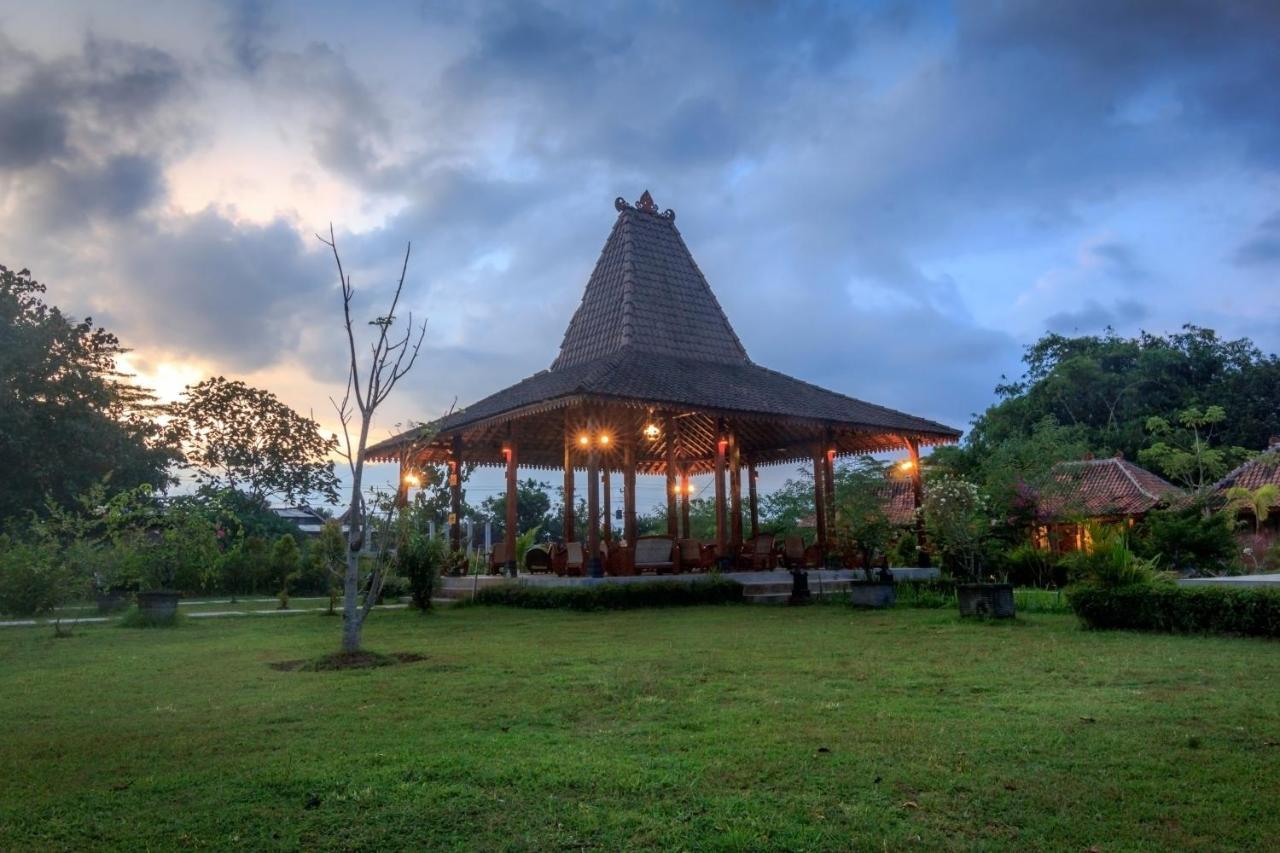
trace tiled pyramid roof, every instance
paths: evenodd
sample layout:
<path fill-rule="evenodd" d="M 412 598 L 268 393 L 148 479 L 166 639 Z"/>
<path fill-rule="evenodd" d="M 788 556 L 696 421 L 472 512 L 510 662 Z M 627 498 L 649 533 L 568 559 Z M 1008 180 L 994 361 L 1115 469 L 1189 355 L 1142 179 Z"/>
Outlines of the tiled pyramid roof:
<path fill-rule="evenodd" d="M 1060 519 L 1122 515 L 1141 515 L 1182 495 L 1181 490 L 1157 475 L 1118 456 L 1111 458 L 1061 462 L 1054 466 L 1039 494 L 1038 503 L 1041 514 L 1047 518 Z"/>
<path fill-rule="evenodd" d="M 616 354 L 621 350 L 685 357 L 707 362 L 745 364 L 750 359 L 675 226 L 673 212 L 658 213 L 647 191 L 634 208 L 619 198 L 615 203 L 619 214 L 561 344 L 560 354 L 550 369 L 559 370 Z"/>

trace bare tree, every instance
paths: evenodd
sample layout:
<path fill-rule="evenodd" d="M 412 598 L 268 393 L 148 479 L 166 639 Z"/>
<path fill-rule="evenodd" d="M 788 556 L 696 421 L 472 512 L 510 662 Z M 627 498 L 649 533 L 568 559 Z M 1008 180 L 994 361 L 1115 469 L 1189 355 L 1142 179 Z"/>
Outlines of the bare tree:
<path fill-rule="evenodd" d="M 406 375 L 415 363 L 425 336 L 425 322 L 415 331 L 412 314 L 408 316 L 403 335 L 392 336 L 395 314 L 404 284 L 411 247 L 407 245 L 401 272 L 387 313 L 368 322 L 378 330 L 370 348 L 369 361 L 363 370 L 360 363 L 352 314 L 353 289 L 350 276 L 345 273 L 331 223 L 329 239 L 317 235 L 318 239 L 331 248 L 342 288 L 345 329 L 348 341 L 349 369 L 346 391 L 340 401 L 331 399 L 342 426 L 344 442 L 340 451 L 347 460 L 352 476 L 345 575 L 343 579 L 343 623 L 342 652 L 359 652 L 364 621 L 380 595 L 385 576 L 384 560 L 375 561 L 363 605 L 359 605 L 360 571 L 359 559 L 367 531 L 367 515 L 361 492 L 366 449 L 373 417 L 378 407 L 388 398 L 398 381 Z M 359 419 L 358 433 L 353 442 L 352 426 L 357 415 Z"/>

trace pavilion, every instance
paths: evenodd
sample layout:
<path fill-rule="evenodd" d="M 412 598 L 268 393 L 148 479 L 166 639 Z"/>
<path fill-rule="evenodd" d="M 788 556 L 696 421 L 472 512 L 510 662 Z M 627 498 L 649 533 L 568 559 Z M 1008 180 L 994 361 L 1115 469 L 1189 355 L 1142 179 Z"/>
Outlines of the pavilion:
<path fill-rule="evenodd" d="M 589 554 L 597 577 L 603 477 L 604 514 L 609 512 L 609 475 L 620 474 L 623 482 L 623 539 L 636 542 L 636 476 L 657 475 L 666 479 L 668 536 L 673 540 L 688 536 L 690 476 L 714 473 L 717 555 L 723 559 L 739 553 L 743 543 L 742 480 L 746 475 L 751 537 L 756 536 L 759 518 L 755 477 L 758 467 L 805 461 L 814 464 L 817 544 L 824 554 L 834 511 L 834 462 L 836 457 L 906 449 L 912 463 L 914 501 L 920 504 L 919 448 L 958 441 L 959 430 L 833 392 L 752 363 L 676 227 L 673 210 L 660 211 L 647 190 L 635 204 L 616 199 L 617 217 L 551 367 L 434 422 L 371 446 L 366 459 L 400 463 L 402 478 L 425 464 L 447 464 L 451 488 L 450 539 L 455 550 L 461 545 L 459 468 L 465 463 L 506 468 L 508 537 L 516 530 L 517 466 L 564 470 L 565 536 L 574 536 L 574 470 L 586 470 Z M 507 550 L 508 569 L 514 573 L 514 554 Z"/>

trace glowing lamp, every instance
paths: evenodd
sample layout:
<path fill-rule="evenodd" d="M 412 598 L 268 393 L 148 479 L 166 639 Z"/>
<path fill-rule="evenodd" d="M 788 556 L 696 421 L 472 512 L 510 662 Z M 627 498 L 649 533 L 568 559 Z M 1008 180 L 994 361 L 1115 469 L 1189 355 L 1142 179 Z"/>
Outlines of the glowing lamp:
<path fill-rule="evenodd" d="M 650 440 L 656 440 L 660 437 L 661 431 L 657 425 L 653 423 L 648 423 L 643 429 L 643 435 Z"/>
<path fill-rule="evenodd" d="M 404 474 L 403 482 L 406 486 L 414 488 L 421 486 L 421 480 L 419 476 L 411 472 Z"/>
<path fill-rule="evenodd" d="M 906 471 L 911 470 L 914 466 L 912 460 L 908 459 L 904 459 L 898 463 L 899 470 Z"/>
<path fill-rule="evenodd" d="M 695 486 L 691 483 L 687 485 L 686 490 L 687 494 L 693 495 L 695 491 Z"/>
<path fill-rule="evenodd" d="M 584 433 L 579 436 L 578 441 L 579 445 L 584 447 L 589 445 L 590 441 L 589 436 Z"/>
<path fill-rule="evenodd" d="M 602 446 L 607 446 L 610 442 L 610 436 L 607 434 L 601 434 L 598 439 L 599 444 Z"/>

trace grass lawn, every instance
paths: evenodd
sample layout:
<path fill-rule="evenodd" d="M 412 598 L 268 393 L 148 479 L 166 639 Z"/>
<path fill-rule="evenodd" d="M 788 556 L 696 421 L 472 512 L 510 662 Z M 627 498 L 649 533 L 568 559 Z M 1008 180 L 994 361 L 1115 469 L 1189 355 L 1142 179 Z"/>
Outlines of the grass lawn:
<path fill-rule="evenodd" d="M 807 608 L 717 607 L 592 614 L 465 608 L 425 617 L 403 611 L 377 613 L 367 629 L 371 649 L 426 654 L 423 662 L 365 671 L 280 672 L 269 663 L 317 656 L 336 646 L 339 625 L 333 618 L 190 620 L 172 631 L 85 626 L 65 640 L 42 628 L 0 631 L 0 850 L 225 848 L 388 849 L 435 847 L 522 849 L 571 848 L 806 849 L 1275 849 L 1280 830 L 1280 647 L 1270 641 L 1084 632 L 1067 616 L 1031 613 L 1013 624 L 963 624 L 949 611 L 856 612 L 836 605 Z"/>

